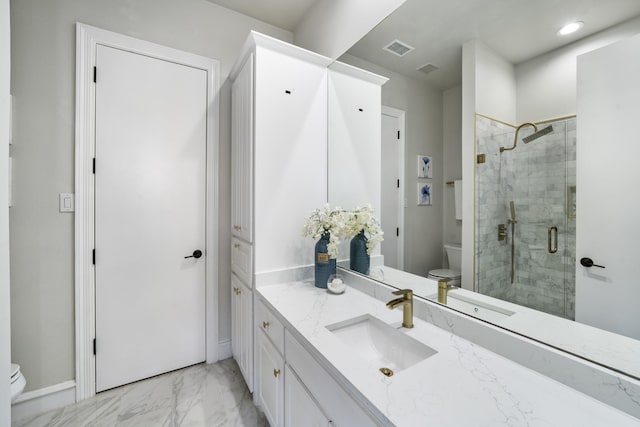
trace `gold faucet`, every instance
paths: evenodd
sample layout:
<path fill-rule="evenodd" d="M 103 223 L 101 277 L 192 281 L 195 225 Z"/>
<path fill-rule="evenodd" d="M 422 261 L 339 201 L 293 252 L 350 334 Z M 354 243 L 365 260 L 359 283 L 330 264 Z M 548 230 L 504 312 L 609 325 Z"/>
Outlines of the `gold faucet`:
<path fill-rule="evenodd" d="M 393 292 L 393 295 L 402 295 L 402 297 L 391 300 L 386 305 L 389 309 L 393 309 L 401 305 L 403 306 L 403 319 L 402 326 L 406 328 L 413 328 L 413 293 L 411 289 L 404 289 Z"/>
<path fill-rule="evenodd" d="M 458 287 L 453 285 L 448 285 L 449 280 L 451 279 L 440 279 L 438 282 L 438 302 L 442 304 L 447 304 L 447 298 L 448 292 L 450 289 L 454 289 Z"/>

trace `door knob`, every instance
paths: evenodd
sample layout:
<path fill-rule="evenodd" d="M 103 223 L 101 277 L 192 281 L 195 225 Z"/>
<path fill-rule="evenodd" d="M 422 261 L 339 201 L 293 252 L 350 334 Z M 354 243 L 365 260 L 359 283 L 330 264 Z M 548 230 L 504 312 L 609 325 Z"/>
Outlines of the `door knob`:
<path fill-rule="evenodd" d="M 200 250 L 195 250 L 192 254 L 192 255 L 184 257 L 185 259 L 190 258 L 195 258 L 197 259 L 201 257 L 202 255 L 202 251 Z"/>
<path fill-rule="evenodd" d="M 580 264 L 585 267 L 589 268 L 592 267 L 605 268 L 604 266 L 595 264 L 594 263 L 592 259 L 587 257 L 584 257 L 580 259 Z"/>

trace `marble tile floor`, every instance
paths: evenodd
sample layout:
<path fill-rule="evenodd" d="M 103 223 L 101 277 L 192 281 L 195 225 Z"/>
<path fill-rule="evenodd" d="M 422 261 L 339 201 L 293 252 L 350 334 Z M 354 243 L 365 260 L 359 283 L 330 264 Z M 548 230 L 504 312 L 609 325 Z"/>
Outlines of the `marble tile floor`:
<path fill-rule="evenodd" d="M 254 406 L 251 395 L 236 363 L 233 359 L 227 359 L 211 365 L 200 364 L 100 393 L 92 398 L 30 418 L 13 421 L 11 427 L 78 426 L 104 427 L 123 426 L 199 427 L 208 426 L 268 426 L 267 418 Z"/>

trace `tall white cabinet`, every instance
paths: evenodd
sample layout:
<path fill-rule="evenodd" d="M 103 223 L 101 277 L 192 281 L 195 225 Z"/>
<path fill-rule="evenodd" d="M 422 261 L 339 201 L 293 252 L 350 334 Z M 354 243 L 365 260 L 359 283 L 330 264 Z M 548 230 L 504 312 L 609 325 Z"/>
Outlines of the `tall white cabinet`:
<path fill-rule="evenodd" d="M 232 91 L 232 117 L 231 270 L 232 351 L 250 390 L 254 391 L 255 342 L 253 309 L 254 289 L 261 277 L 275 271 L 313 264 L 313 240 L 301 236 L 304 218 L 311 210 L 325 204 L 327 199 L 326 179 L 327 169 L 327 69 L 330 59 L 252 31 L 245 45 L 238 61 L 231 71 Z"/>
<path fill-rule="evenodd" d="M 312 210 L 327 204 L 328 144 L 329 137 L 350 144 L 354 151 L 371 149 L 371 141 L 380 141 L 380 85 L 387 79 L 344 65 L 331 65 L 331 59 L 252 31 L 230 76 L 232 87 L 232 185 L 231 222 L 232 242 L 231 254 L 232 273 L 231 294 L 233 355 L 238 364 L 257 405 L 261 408 L 272 426 L 297 426 L 304 420 L 307 425 L 332 425 L 331 419 L 341 420 L 340 425 L 370 425 L 370 419 L 353 404 L 336 384 L 320 382 L 311 386 L 307 370 L 320 377 L 326 376 L 302 350 L 286 352 L 284 327 L 273 313 L 256 299 L 255 288 L 279 281 L 297 268 L 313 266 L 315 241 L 301 236 L 304 219 Z M 321 409 L 315 396 L 328 394 L 332 395 L 330 409 Z M 379 196 L 374 196 L 373 204 L 379 205 Z M 380 152 L 374 162 L 379 169 Z"/>

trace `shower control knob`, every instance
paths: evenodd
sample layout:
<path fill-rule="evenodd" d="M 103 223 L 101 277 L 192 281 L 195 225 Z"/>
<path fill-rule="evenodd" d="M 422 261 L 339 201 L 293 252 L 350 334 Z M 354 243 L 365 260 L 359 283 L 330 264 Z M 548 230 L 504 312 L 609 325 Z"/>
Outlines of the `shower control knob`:
<path fill-rule="evenodd" d="M 584 257 L 580 259 L 580 264 L 585 267 L 589 268 L 592 267 L 605 268 L 604 266 L 595 264 L 594 263 L 592 259 L 587 257 Z"/>

